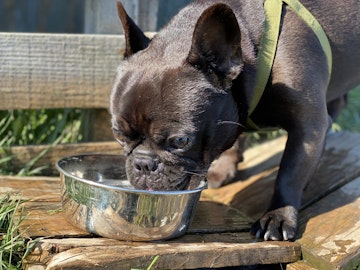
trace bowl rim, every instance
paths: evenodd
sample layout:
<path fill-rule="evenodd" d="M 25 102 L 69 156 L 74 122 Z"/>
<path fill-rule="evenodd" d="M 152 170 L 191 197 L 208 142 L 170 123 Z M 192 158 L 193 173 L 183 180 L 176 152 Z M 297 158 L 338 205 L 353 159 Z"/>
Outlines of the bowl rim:
<path fill-rule="evenodd" d="M 137 193 L 153 195 L 180 195 L 196 193 L 200 192 L 207 188 L 207 180 L 201 180 L 199 185 L 197 188 L 188 190 L 164 191 L 154 191 L 144 190 L 133 188 L 133 189 L 116 186 L 111 186 L 98 182 L 88 179 L 81 178 L 77 176 L 73 175 L 66 171 L 61 167 L 59 163 L 67 159 L 76 157 L 91 156 L 95 156 L 102 157 L 100 156 L 112 157 L 110 156 L 118 157 L 120 156 L 125 157 L 127 156 L 120 154 L 110 154 L 88 153 L 83 154 L 79 154 L 66 156 L 61 158 L 57 161 L 55 165 L 56 169 L 60 172 L 60 176 L 62 174 L 68 177 L 70 177 L 80 182 L 93 186 L 103 188 L 108 190 L 117 191 L 123 191 L 131 193 Z M 120 180 L 118 179 L 112 179 L 115 180 Z"/>

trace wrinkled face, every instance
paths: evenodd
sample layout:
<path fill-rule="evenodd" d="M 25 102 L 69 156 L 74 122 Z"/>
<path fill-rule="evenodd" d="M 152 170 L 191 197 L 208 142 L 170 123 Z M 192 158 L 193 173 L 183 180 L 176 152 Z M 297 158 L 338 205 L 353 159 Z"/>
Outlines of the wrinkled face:
<path fill-rule="evenodd" d="M 226 149 L 232 146 L 239 133 L 238 110 L 231 93 L 232 82 L 236 79 L 242 68 L 239 27 L 235 16 L 230 8 L 222 3 L 210 7 L 203 12 L 197 21 L 188 22 L 186 18 L 178 17 L 179 24 L 189 28 L 178 35 L 177 27 L 173 28 L 177 34 L 172 36 L 173 31 L 165 31 L 164 35 L 155 37 L 151 42 L 127 15 L 121 4 L 118 4 L 119 15 L 124 27 L 126 46 L 125 55 L 128 59 L 120 66 L 110 100 L 112 119 L 112 126 L 116 140 L 123 146 L 128 155 L 126 166 L 128 178 L 136 188 L 152 190 L 179 190 L 197 187 L 199 183 L 205 176 L 207 170 L 212 161 Z"/>
<path fill-rule="evenodd" d="M 238 133 L 237 125 L 228 124 L 228 122 L 237 122 L 237 111 L 236 106 L 230 94 L 216 90 L 206 79 L 203 74 L 189 65 L 185 65 L 176 69 L 156 70 L 140 69 L 120 70 L 113 91 L 111 101 L 112 125 L 115 138 L 124 148 L 128 155 L 126 167 L 128 177 L 132 184 L 139 189 L 160 190 L 178 190 L 196 187 L 204 177 L 210 164 L 217 156 L 234 142 Z"/>

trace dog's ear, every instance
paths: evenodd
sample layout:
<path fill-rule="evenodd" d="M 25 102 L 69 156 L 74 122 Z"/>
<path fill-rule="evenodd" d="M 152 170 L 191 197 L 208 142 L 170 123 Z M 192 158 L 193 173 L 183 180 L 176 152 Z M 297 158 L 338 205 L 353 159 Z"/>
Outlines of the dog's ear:
<path fill-rule="evenodd" d="M 239 26 L 236 17 L 230 7 L 224 4 L 215 4 L 204 11 L 197 21 L 193 35 L 191 49 L 188 56 L 187 61 L 196 68 L 206 72 L 212 73 L 214 72 L 221 78 L 225 78 L 233 80 L 238 76 L 242 68 L 241 51 L 241 36 Z"/>
<path fill-rule="evenodd" d="M 128 15 L 125 10 L 123 6 L 120 2 L 117 2 L 117 6 L 118 14 L 122 24 L 124 32 L 126 44 L 126 47 L 124 55 L 125 57 L 126 58 L 139 51 L 144 49 L 149 45 L 150 41 L 150 39 L 146 37 L 142 31 Z"/>

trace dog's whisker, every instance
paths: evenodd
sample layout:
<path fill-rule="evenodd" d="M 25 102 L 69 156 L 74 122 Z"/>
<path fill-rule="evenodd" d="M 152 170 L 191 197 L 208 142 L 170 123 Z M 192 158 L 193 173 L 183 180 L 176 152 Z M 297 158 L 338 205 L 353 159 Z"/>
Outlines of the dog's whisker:
<path fill-rule="evenodd" d="M 216 124 L 220 125 L 225 124 L 231 124 L 240 126 L 244 128 L 245 128 L 245 126 L 239 123 L 232 121 L 225 121 L 221 120 Z"/>
<path fill-rule="evenodd" d="M 192 175 L 200 176 L 201 177 L 205 177 L 206 175 L 207 174 L 203 172 L 199 173 L 192 171 L 183 171 L 186 173 Z"/>

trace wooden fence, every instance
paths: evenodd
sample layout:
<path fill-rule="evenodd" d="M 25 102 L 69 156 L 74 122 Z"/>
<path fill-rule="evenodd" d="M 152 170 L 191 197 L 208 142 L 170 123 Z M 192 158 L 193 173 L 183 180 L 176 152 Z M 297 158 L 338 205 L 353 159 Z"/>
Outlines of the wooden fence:
<path fill-rule="evenodd" d="M 58 108 L 103 108 L 105 111 L 100 122 L 104 125 L 95 127 L 99 133 L 110 133 L 110 117 L 106 110 L 109 104 L 109 96 L 116 73 L 117 66 L 121 63 L 124 46 L 124 37 L 120 35 L 98 35 L 38 34 L 0 33 L 0 110 Z M 82 152 L 94 152 L 121 153 L 122 149 L 113 141 L 109 142 L 96 142 L 73 145 L 60 145 L 52 147 L 46 146 L 22 146 L 12 147 L 7 154 L 16 156 L 11 160 L 11 165 L 15 168 L 20 168 L 46 149 L 46 154 L 37 162 L 36 166 L 46 166 L 50 169 L 46 172 L 54 172 L 54 164 L 59 157 Z"/>
<path fill-rule="evenodd" d="M 0 33 L 0 91 L 1 95 L 0 104 L 0 110 L 21 109 L 62 108 L 108 108 L 109 100 L 109 95 L 116 72 L 116 68 L 120 64 L 122 57 L 122 52 L 120 48 L 124 48 L 124 36 L 100 35 L 32 34 L 6 33 Z"/>

